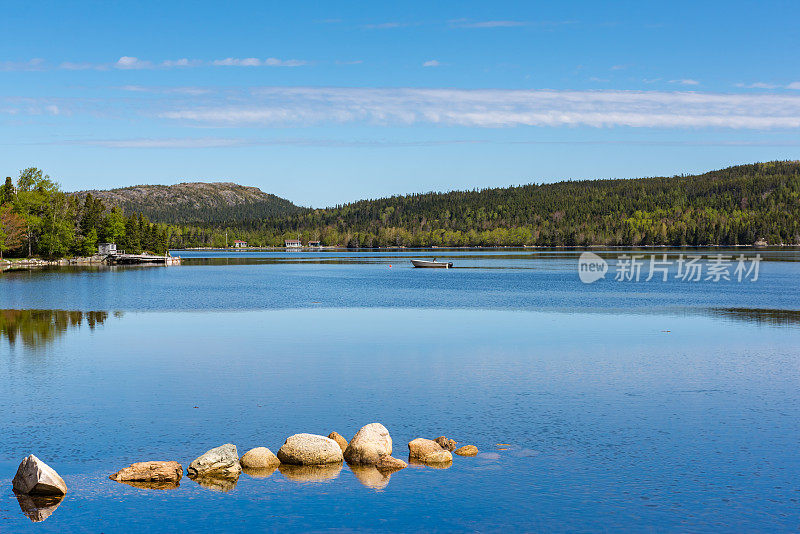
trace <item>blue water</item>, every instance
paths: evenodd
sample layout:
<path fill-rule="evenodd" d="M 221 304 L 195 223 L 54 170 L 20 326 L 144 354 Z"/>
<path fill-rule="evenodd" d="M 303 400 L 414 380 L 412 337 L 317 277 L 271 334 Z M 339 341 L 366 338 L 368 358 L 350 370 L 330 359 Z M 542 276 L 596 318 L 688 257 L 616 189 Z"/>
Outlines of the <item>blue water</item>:
<path fill-rule="evenodd" d="M 0 531 L 7 532 L 254 531 L 313 530 L 476 531 L 796 531 L 800 496 L 800 259 L 796 252 L 768 251 L 757 282 L 617 282 L 608 278 L 587 286 L 577 279 L 577 252 L 428 251 L 400 253 L 177 253 L 187 259 L 181 267 L 38 271 L 0 274 L 0 304 L 8 333 L 35 309 L 13 339 L 0 333 Z M 288 435 L 299 432 L 352 436 L 363 424 L 381 421 L 393 436 L 395 457 L 406 458 L 408 440 L 443 434 L 482 450 L 477 458 L 457 457 L 449 469 L 411 466 L 386 478 L 375 472 L 321 472 L 305 482 L 279 470 L 264 479 L 243 474 L 231 491 L 218 492 L 184 478 L 178 489 L 163 491 L 135 488 L 109 480 L 107 475 L 137 460 L 168 459 L 186 464 L 209 448 L 231 441 L 243 452 L 258 445 L 278 449 Z M 34 524 L 23 513 L 9 486 L 18 462 L 32 452 L 58 470 L 69 486 L 68 495 L 44 522 Z M 407 257 L 435 255 L 455 261 L 454 270 L 413 270 Z M 92 316 L 49 310 L 101 311 Z"/>

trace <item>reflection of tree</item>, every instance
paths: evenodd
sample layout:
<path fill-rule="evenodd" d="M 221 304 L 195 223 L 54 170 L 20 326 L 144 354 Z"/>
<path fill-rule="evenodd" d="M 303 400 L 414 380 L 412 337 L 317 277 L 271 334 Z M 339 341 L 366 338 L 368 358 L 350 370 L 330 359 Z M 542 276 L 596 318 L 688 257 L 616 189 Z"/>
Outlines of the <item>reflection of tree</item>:
<path fill-rule="evenodd" d="M 0 310 L 0 338 L 7 338 L 10 344 L 15 344 L 18 339 L 27 347 L 37 347 L 51 342 L 71 328 L 79 327 L 85 322 L 92 331 L 97 325 L 102 325 L 108 317 L 108 312 L 102 311 L 91 311 L 87 312 L 56 310 Z"/>
<path fill-rule="evenodd" d="M 800 311 L 792 310 L 761 309 L 749 308 L 716 308 L 711 310 L 713 314 L 732 319 L 749 322 L 779 326 L 796 326 L 800 325 Z"/>

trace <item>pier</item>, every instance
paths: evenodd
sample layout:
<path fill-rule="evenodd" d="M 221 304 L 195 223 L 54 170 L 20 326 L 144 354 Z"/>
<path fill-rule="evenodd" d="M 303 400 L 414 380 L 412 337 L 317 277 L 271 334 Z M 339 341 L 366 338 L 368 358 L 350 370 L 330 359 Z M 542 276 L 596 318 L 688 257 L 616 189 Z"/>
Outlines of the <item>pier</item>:
<path fill-rule="evenodd" d="M 129 265 L 144 264 L 159 265 L 181 265 L 181 257 L 173 257 L 169 255 L 159 256 L 161 255 L 141 254 L 110 253 L 106 257 L 106 262 L 111 265 Z"/>

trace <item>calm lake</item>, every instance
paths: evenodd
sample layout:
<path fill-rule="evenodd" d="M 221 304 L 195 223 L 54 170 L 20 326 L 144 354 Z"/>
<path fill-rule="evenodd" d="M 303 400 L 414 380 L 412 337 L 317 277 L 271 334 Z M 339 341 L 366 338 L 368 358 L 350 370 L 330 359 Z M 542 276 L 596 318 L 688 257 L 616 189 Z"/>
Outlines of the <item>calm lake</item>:
<path fill-rule="evenodd" d="M 185 263 L 171 267 L 57 269 L 4 272 L 0 281 L 0 532 L 88 532 L 171 531 L 218 532 L 355 530 L 432 531 L 797 531 L 800 521 L 800 250 L 755 250 L 670 250 L 665 269 L 646 281 L 651 251 L 635 251 L 644 256 L 640 280 L 615 280 L 631 250 L 595 251 L 610 264 L 609 275 L 587 285 L 578 276 L 579 251 L 486 250 L 375 252 L 175 252 Z M 456 457 L 447 470 L 412 465 L 389 476 L 348 467 L 242 476 L 224 487 L 206 487 L 186 478 L 173 490 L 142 489 L 109 480 L 108 475 L 138 460 L 177 460 L 184 466 L 211 447 L 234 442 L 241 453 L 260 445 L 276 451 L 290 434 L 339 432 L 348 438 L 369 422 L 382 422 L 392 434 L 395 456 L 407 460 L 410 439 L 443 435 L 481 449 L 477 458 Z M 10 487 L 20 459 L 33 452 L 64 477 L 70 491 L 43 522 L 33 523 Z M 681 254 L 704 254 L 700 280 L 679 279 Z M 716 254 L 731 257 L 729 280 L 706 279 Z M 454 269 L 412 269 L 410 257 L 454 261 Z M 740 253 L 748 268 L 759 266 L 740 282 L 734 273 Z"/>

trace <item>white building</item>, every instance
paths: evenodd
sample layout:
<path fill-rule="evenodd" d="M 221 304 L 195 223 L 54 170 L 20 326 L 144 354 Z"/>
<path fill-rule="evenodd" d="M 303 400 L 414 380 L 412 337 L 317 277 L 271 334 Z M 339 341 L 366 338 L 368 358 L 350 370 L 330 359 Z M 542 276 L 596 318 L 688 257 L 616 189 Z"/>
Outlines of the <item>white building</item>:
<path fill-rule="evenodd" d="M 102 255 L 117 254 L 116 243 L 100 243 L 98 246 L 98 253 Z"/>
<path fill-rule="evenodd" d="M 301 240 L 285 240 L 285 247 L 288 248 L 302 248 L 302 244 Z"/>
<path fill-rule="evenodd" d="M 234 242 L 234 248 L 247 248 L 248 245 L 246 241 L 236 240 Z"/>

